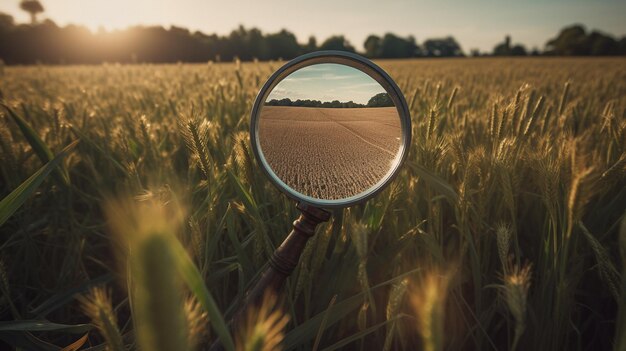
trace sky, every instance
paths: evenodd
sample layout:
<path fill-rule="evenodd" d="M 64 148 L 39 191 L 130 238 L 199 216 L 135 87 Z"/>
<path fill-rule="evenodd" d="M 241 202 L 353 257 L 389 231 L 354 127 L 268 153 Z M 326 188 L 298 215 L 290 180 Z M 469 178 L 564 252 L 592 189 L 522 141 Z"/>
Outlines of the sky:
<path fill-rule="evenodd" d="M 267 100 L 287 98 L 292 100 L 303 99 L 319 100 L 323 102 L 337 100 L 344 102 L 352 101 L 356 103 L 367 104 L 370 98 L 377 94 L 385 91 L 381 85 L 368 75 L 352 67 L 344 65 L 331 63 L 325 63 L 323 64 L 316 64 L 302 68 L 292 73 L 277 84 L 268 96 Z"/>
<path fill-rule="evenodd" d="M 414 0 L 219 0 L 40 0 L 46 10 L 43 16 L 52 19 L 59 25 L 74 24 L 84 25 L 95 31 L 100 27 L 107 29 L 119 29 L 134 25 L 174 25 L 210 33 L 227 34 L 241 24 L 247 27 L 256 27 L 265 32 L 275 32 L 284 28 L 294 33 L 301 43 L 305 43 L 310 35 L 314 35 L 320 43 L 330 35 L 343 34 L 358 50 L 362 50 L 363 43 L 369 34 L 382 35 L 388 31 L 402 36 L 413 35 L 420 44 L 426 39 L 453 35 L 466 53 L 475 48 L 488 52 L 508 34 L 512 36 L 513 43 L 522 43 L 530 49 L 534 47 L 542 49 L 546 41 L 557 34 L 562 27 L 576 23 L 583 23 L 589 29 L 596 29 L 620 37 L 626 35 L 626 0 L 434 0 L 428 1 Z M 0 0 L 0 12 L 10 13 L 20 22 L 28 22 L 28 15 L 19 9 L 19 0 Z"/>

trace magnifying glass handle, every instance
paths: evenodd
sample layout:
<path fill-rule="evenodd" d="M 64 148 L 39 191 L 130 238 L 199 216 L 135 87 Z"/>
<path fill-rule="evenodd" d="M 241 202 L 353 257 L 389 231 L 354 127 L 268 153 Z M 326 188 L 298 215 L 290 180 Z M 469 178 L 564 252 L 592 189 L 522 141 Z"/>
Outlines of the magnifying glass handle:
<path fill-rule="evenodd" d="M 275 251 L 269 261 L 269 265 L 259 280 L 253 288 L 247 292 L 246 296 L 241 306 L 233 316 L 228 324 L 231 330 L 238 325 L 245 319 L 247 311 L 252 307 L 258 307 L 262 303 L 263 297 L 267 294 L 279 295 L 281 289 L 286 279 L 293 271 L 297 265 L 308 240 L 314 235 L 317 225 L 330 219 L 330 212 L 304 203 L 298 203 L 296 207 L 301 211 L 301 215 L 293 223 L 293 229 L 287 237 Z M 217 339 L 211 346 L 210 351 L 214 351 L 223 350 L 223 347 Z"/>

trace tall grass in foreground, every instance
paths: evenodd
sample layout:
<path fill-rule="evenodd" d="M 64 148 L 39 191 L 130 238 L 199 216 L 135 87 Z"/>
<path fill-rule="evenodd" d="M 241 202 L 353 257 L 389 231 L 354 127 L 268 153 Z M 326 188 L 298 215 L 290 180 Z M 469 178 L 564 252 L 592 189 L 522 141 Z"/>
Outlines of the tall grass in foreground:
<path fill-rule="evenodd" d="M 0 340 L 23 349 L 55 349 L 78 341 L 91 328 L 83 344 L 96 349 L 117 347 L 118 339 L 129 349 L 203 348 L 218 337 L 232 348 L 259 345 L 256 333 L 266 322 L 283 349 L 318 349 L 549 350 L 624 349 L 624 265 L 619 238 L 626 205 L 626 61 L 618 59 L 479 60 L 399 61 L 380 62 L 405 92 L 413 118 L 414 140 L 405 167 L 389 188 L 365 204 L 334 212 L 332 222 L 322 225 L 306 247 L 301 263 L 285 288 L 283 314 L 258 319 L 249 333 L 228 335 L 224 322 L 237 310 L 244 293 L 262 271 L 268 255 L 283 240 L 297 214 L 293 204 L 269 185 L 252 158 L 247 137 L 249 110 L 259 86 L 281 63 L 64 67 L 6 67 L 0 89 L 6 105 L 15 113 L 0 111 L 0 195 L 3 199 L 45 164 L 78 137 L 81 142 L 43 182 L 0 227 L 1 287 Z M 108 217 L 104 211 L 110 198 L 133 199 Z M 154 201 L 164 211 L 136 217 L 136 209 Z"/>
<path fill-rule="evenodd" d="M 421 281 L 417 290 L 412 297 L 412 303 L 416 312 L 417 320 L 417 328 L 423 340 L 424 350 L 429 351 L 440 351 L 445 349 L 445 333 L 444 329 L 445 303 L 450 278 L 450 274 L 442 274 L 434 270 Z"/>
<path fill-rule="evenodd" d="M 288 315 L 283 314 L 280 308 L 277 308 L 277 297 L 272 295 L 266 295 L 263 300 L 260 306 L 251 308 L 246 314 L 245 321 L 242 321 L 242 325 L 234 326 L 238 335 L 237 342 L 237 350 L 242 351 L 270 351 L 280 349 L 282 340 L 284 336 L 283 330 L 289 321 Z"/>
<path fill-rule="evenodd" d="M 125 349 L 123 340 L 118 328 L 117 318 L 113 310 L 110 293 L 101 287 L 96 287 L 91 289 L 90 293 L 86 296 L 79 297 L 79 300 L 86 315 L 88 315 L 95 326 L 102 335 L 108 348 L 113 351 L 119 351 Z"/>

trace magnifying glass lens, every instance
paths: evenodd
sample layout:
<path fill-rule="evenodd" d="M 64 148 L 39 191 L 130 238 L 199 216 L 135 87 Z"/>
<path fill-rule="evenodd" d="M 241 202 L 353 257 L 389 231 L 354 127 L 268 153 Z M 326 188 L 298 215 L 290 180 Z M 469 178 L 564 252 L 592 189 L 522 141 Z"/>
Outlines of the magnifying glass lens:
<path fill-rule="evenodd" d="M 327 207 L 355 203 L 381 189 L 393 175 L 406 152 L 406 144 L 410 137 L 410 123 L 404 99 L 392 80 L 376 66 L 371 66 L 355 61 L 332 58 L 327 61 L 318 59 L 309 64 L 304 63 L 278 73 L 278 77 L 270 80 L 258 98 L 253 115 L 253 140 L 255 151 L 271 180 L 283 191 L 297 200 Z"/>

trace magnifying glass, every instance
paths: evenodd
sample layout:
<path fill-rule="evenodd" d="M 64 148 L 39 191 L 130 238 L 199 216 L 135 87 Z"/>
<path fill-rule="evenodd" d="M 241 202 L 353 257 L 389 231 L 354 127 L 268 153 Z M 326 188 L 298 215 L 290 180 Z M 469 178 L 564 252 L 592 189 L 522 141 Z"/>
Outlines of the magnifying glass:
<path fill-rule="evenodd" d="M 252 109 L 250 136 L 253 150 L 259 165 L 270 181 L 283 193 L 296 201 L 301 214 L 293 225 L 293 230 L 270 258 L 268 267 L 252 290 L 248 292 L 242 306 L 231 321 L 231 327 L 237 324 L 249 306 L 259 304 L 266 293 L 278 293 L 284 282 L 297 265 L 308 239 L 313 236 L 317 225 L 330 219 L 330 213 L 324 209 L 348 207 L 366 201 L 384 189 L 398 172 L 408 153 L 411 137 L 411 123 L 408 107 L 402 92 L 386 72 L 369 60 L 356 54 L 338 51 L 320 51 L 301 56 L 289 62 L 275 72 L 260 90 Z M 215 345 L 210 350 L 221 349 Z"/>
<path fill-rule="evenodd" d="M 283 193 L 299 202 L 322 208 L 343 208 L 363 202 L 379 193 L 394 178 L 408 152 L 411 136 L 411 124 L 407 104 L 400 90 L 391 78 L 380 68 L 370 61 L 358 55 L 337 51 L 322 51 L 301 56 L 289 62 L 272 75 L 259 92 L 253 107 L 251 117 L 251 142 L 257 161 L 272 183 Z"/>

